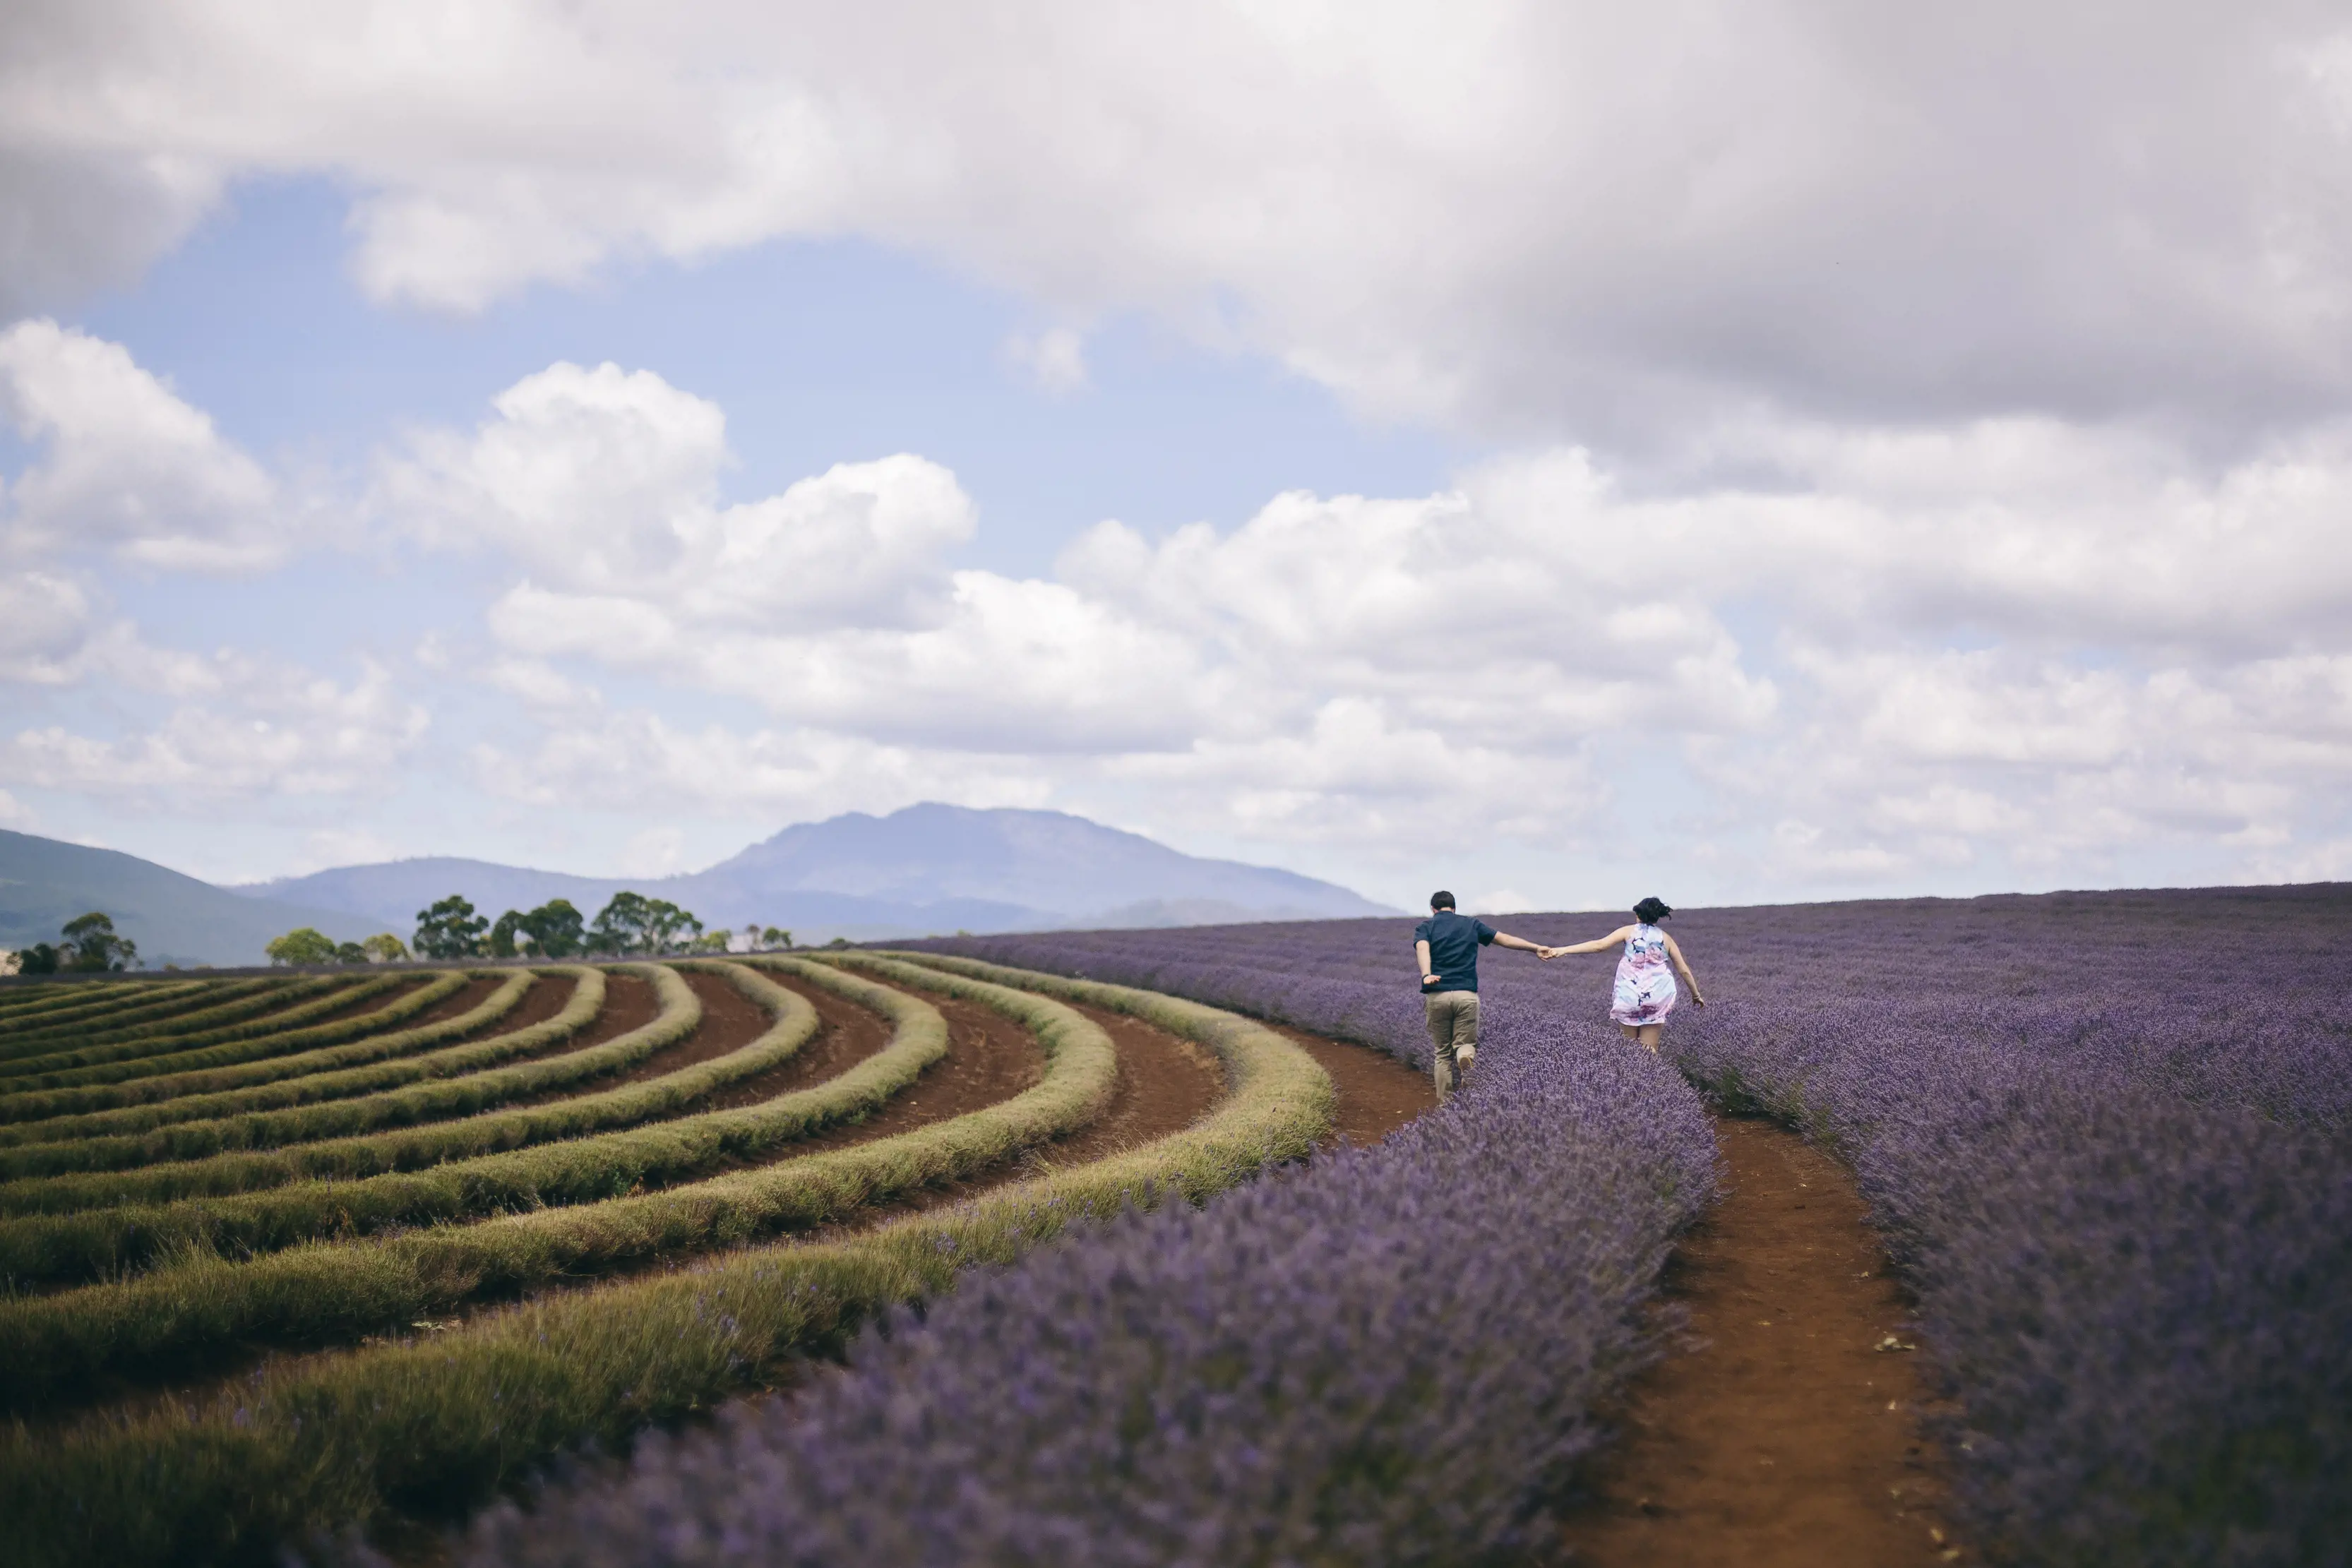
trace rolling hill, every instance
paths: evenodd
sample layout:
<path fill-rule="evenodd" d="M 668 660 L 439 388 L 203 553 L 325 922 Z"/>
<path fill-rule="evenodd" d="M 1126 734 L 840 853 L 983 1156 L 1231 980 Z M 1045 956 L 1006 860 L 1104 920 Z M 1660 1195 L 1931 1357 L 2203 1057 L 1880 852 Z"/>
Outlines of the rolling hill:
<path fill-rule="evenodd" d="M 1147 926 L 1392 914 L 1343 887 L 1282 870 L 1189 856 L 1143 837 L 1064 813 L 922 804 L 880 817 L 856 812 L 789 828 L 704 871 L 661 878 L 591 877 L 440 856 L 341 868 L 235 889 L 239 894 L 345 912 L 382 928 L 407 931 L 417 909 L 458 892 L 488 915 L 564 896 L 590 915 L 622 887 L 681 904 L 712 925 L 773 925 L 791 929 L 803 943 L 842 935 L 854 939 L 1076 926 Z"/>
<path fill-rule="evenodd" d="M 0 948 L 16 949 L 55 939 L 63 922 L 94 909 L 110 915 L 120 931 L 134 939 L 145 966 L 262 963 L 265 942 L 297 926 L 312 925 L 341 940 L 355 940 L 387 927 L 405 936 L 414 922 L 391 925 L 346 910 L 309 906 L 281 899 L 245 897 L 130 854 L 0 830 Z"/>

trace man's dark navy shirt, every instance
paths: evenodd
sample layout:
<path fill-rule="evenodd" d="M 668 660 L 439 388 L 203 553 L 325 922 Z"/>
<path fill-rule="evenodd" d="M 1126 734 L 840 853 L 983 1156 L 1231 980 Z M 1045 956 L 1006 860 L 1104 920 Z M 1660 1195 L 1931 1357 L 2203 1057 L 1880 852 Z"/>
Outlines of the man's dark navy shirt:
<path fill-rule="evenodd" d="M 1477 990 L 1477 948 L 1492 943 L 1497 932 L 1484 922 L 1465 917 L 1450 909 L 1435 911 L 1414 929 L 1415 942 L 1427 941 L 1430 946 L 1430 967 L 1437 977 L 1435 985 L 1423 985 L 1423 994 Z"/>

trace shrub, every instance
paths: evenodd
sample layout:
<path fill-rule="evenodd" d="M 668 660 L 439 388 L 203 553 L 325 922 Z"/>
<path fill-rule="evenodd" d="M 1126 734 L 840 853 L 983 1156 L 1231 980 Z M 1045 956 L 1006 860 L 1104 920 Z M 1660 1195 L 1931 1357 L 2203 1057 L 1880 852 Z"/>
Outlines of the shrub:
<path fill-rule="evenodd" d="M 318 965 L 338 962 L 338 946 L 334 941 L 312 927 L 306 926 L 297 928 L 266 944 L 265 951 L 273 965 Z"/>

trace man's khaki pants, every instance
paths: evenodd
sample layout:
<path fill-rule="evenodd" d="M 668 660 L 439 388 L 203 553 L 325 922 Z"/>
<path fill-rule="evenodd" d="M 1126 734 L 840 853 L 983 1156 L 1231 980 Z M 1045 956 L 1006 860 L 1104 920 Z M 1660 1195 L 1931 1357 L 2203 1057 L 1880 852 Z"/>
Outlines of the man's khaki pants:
<path fill-rule="evenodd" d="M 1479 1030 L 1479 998 L 1477 992 L 1456 990 L 1424 994 L 1426 1021 L 1433 1049 L 1433 1073 L 1438 1100 L 1442 1103 L 1447 1100 L 1460 1074 L 1474 1062 Z"/>

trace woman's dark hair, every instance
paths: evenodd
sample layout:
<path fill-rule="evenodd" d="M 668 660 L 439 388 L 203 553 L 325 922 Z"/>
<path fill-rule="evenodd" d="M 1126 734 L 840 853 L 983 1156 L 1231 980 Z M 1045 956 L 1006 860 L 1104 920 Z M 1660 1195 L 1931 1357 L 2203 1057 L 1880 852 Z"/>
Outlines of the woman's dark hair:
<path fill-rule="evenodd" d="M 1647 925 L 1654 925 L 1670 915 L 1673 912 L 1670 906 L 1655 896 L 1647 896 L 1633 907 L 1633 914 L 1638 922 Z"/>
<path fill-rule="evenodd" d="M 1440 909 L 1453 909 L 1456 907 L 1454 895 L 1449 891 L 1439 891 L 1431 895 L 1430 905 L 1433 911 Z"/>

